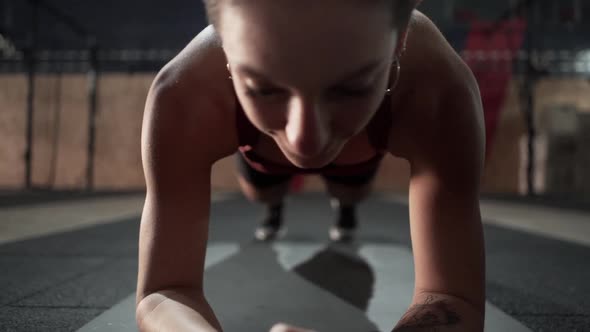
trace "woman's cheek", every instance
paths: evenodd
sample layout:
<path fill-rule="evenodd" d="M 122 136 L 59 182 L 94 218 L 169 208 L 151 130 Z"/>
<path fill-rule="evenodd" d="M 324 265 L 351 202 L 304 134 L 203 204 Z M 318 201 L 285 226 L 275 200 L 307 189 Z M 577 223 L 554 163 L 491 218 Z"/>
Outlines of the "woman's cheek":
<path fill-rule="evenodd" d="M 286 117 L 285 114 L 286 110 L 281 107 L 275 106 L 262 106 L 253 104 L 244 105 L 247 114 L 251 122 L 260 129 L 267 130 L 279 130 L 285 126 Z"/>
<path fill-rule="evenodd" d="M 332 122 L 335 130 L 343 134 L 354 135 L 361 131 L 368 123 L 372 117 L 372 115 L 375 113 L 367 111 L 367 104 L 362 107 L 359 104 L 359 107 L 341 109 L 338 113 L 333 116 Z"/>

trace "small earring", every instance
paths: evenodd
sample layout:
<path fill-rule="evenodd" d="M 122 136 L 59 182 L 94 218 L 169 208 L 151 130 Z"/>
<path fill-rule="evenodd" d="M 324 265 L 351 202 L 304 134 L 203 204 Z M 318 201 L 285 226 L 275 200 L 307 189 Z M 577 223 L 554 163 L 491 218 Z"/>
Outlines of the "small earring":
<path fill-rule="evenodd" d="M 400 71 L 400 65 L 398 60 L 396 59 L 393 64 L 394 67 L 396 72 L 395 75 L 395 79 L 392 83 L 391 78 L 390 81 L 388 83 L 388 88 L 386 89 L 386 93 L 387 95 L 391 95 L 392 91 L 392 87 L 395 87 L 397 84 L 399 79 Z"/>
<path fill-rule="evenodd" d="M 231 71 L 229 63 L 228 64 L 227 62 L 226 67 L 228 71 L 229 73 L 230 71 L 229 79 L 232 80 Z"/>

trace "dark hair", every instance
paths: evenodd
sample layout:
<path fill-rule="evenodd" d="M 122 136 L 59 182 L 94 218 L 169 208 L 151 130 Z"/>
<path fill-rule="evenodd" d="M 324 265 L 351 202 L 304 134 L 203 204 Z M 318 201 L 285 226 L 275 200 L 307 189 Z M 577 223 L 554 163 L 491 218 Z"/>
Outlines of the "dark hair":
<path fill-rule="evenodd" d="M 407 25 L 411 17 L 412 12 L 418 5 L 422 0 L 380 0 L 391 2 L 391 7 L 393 15 L 394 15 L 393 20 L 398 28 L 400 27 L 404 29 Z M 223 0 L 203 0 L 205 7 L 208 20 L 214 27 L 218 27 L 218 23 L 220 3 Z"/>

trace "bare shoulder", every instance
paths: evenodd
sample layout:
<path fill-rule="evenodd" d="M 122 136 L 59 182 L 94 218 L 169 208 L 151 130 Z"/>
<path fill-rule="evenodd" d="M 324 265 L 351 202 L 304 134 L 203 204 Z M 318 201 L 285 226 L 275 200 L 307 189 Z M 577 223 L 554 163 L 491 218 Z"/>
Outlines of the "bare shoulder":
<path fill-rule="evenodd" d="M 419 11 L 415 11 L 411 19 L 405 53 L 402 55 L 401 62 L 407 71 L 405 77 L 414 83 L 420 82 L 422 87 L 426 83 L 430 82 L 433 83 L 426 86 L 438 90 L 447 85 L 439 84 L 443 82 L 463 85 L 468 84 L 476 85 L 471 71 L 459 55 L 448 42 L 442 33 L 435 24 L 425 15 Z M 424 75 L 429 75 L 426 81 Z"/>
<path fill-rule="evenodd" d="M 390 144 L 390 150 L 395 155 L 408 159 L 417 154 L 423 154 L 426 146 L 436 149 L 435 146 L 441 144 L 449 144 L 455 135 L 465 135 L 478 136 L 477 140 L 483 140 L 483 113 L 478 86 L 471 70 L 448 42 L 432 21 L 422 13 L 415 11 L 411 22 L 405 51 L 400 60 L 401 70 L 398 88 L 393 97 L 394 119 Z M 441 140 L 441 135 L 447 139 Z"/>
<path fill-rule="evenodd" d="M 237 139 L 235 131 L 234 112 L 235 101 L 233 91 L 225 65 L 225 57 L 217 33 L 210 25 L 196 36 L 181 52 L 162 68 L 155 78 L 149 91 L 144 114 L 144 134 L 155 139 L 170 140 L 178 147 L 176 151 L 182 153 L 181 146 L 193 147 L 192 153 L 207 156 L 214 162 L 234 152 L 237 147 Z"/>

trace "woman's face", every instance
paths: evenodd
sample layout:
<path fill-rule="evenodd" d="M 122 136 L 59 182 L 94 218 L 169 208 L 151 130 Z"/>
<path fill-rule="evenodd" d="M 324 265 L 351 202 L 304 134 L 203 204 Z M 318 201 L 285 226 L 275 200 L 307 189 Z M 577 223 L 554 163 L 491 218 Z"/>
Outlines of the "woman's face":
<path fill-rule="evenodd" d="M 384 1 L 350 0 L 265 0 L 249 1 L 227 0 L 220 11 L 219 30 L 238 97 L 248 117 L 257 128 L 273 138 L 286 157 L 296 166 L 304 168 L 322 167 L 335 159 L 348 139 L 357 134 L 365 127 L 384 98 L 398 33 L 393 27 L 391 11 Z"/>

